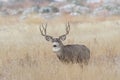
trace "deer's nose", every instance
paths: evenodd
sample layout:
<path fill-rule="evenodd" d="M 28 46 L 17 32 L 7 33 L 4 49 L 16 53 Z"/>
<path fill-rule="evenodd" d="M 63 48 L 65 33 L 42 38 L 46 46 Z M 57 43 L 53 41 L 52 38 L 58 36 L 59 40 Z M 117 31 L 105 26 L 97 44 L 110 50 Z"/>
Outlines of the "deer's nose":
<path fill-rule="evenodd" d="M 57 47 L 57 45 L 53 45 L 53 47 Z"/>

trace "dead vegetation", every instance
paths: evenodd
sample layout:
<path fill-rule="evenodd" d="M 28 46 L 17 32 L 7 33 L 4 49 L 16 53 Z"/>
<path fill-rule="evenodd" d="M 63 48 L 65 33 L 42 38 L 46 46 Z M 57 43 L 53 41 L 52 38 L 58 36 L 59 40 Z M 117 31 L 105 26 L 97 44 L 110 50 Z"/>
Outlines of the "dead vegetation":
<path fill-rule="evenodd" d="M 50 43 L 46 42 L 42 36 L 40 34 L 39 30 L 38 23 L 30 24 L 26 22 L 26 20 L 22 22 L 12 21 L 16 23 L 9 22 L 10 19 L 6 20 L 7 24 L 6 25 L 4 20 L 1 24 L 0 29 L 0 80 L 41 80 L 39 79 L 46 80 L 116 80 L 120 79 L 120 63 L 120 36 L 119 38 L 120 30 L 120 20 L 118 19 L 99 21 L 86 22 L 83 20 L 84 22 L 79 23 L 79 17 L 77 23 L 71 21 L 71 29 L 70 33 L 67 38 L 67 40 L 63 43 L 68 44 L 72 43 L 71 44 L 75 43 L 79 44 L 83 44 L 89 47 L 91 51 L 91 57 L 90 62 L 88 66 L 84 66 L 83 70 L 81 69 L 79 65 L 75 64 L 63 64 L 58 60 L 56 56 L 52 51 L 52 47 Z M 57 36 L 63 33 L 65 28 L 64 24 L 68 18 L 61 20 L 61 17 L 60 19 L 56 19 L 56 21 L 54 25 L 54 21 L 55 20 L 48 22 L 48 33 L 52 35 Z"/>

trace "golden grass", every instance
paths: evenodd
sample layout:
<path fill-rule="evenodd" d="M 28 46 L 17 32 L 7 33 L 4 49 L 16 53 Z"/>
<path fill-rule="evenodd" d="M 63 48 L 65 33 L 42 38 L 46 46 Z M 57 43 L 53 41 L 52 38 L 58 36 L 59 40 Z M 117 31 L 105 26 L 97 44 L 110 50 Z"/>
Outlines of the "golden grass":
<path fill-rule="evenodd" d="M 98 21 L 84 22 L 88 19 L 81 21 L 83 19 L 79 19 L 79 16 L 78 18 L 71 20 L 71 29 L 70 33 L 67 37 L 67 40 L 63 43 L 68 44 L 83 44 L 89 47 L 91 51 L 91 58 L 88 66 L 84 66 L 82 70 L 78 64 L 64 64 L 59 61 L 56 56 L 52 51 L 51 46 L 52 48 L 51 43 L 45 41 L 44 37 L 40 35 L 38 24 L 44 21 L 44 20 L 40 19 L 42 20 L 31 19 L 20 22 L 14 21 L 14 17 L 12 22 L 9 18 L 6 25 L 4 21 L 1 23 L 0 30 L 0 80 L 119 80 L 120 78 L 120 63 L 120 36 L 119 38 L 120 30 L 120 20 L 118 19 L 112 20 Z M 65 29 L 64 23 L 69 19 L 67 16 L 65 20 L 62 16 L 61 18 L 57 19 L 57 18 L 48 22 L 48 34 L 55 36 L 58 36 L 64 33 Z M 0 18 L 1 22 L 2 18 Z M 14 22 L 16 23 L 11 23 Z"/>

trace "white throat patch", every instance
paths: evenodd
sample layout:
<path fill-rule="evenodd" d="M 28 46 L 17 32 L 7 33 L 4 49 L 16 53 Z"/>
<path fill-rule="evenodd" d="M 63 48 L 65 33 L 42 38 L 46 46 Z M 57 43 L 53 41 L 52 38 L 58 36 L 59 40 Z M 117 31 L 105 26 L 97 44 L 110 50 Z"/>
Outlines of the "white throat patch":
<path fill-rule="evenodd" d="M 61 47 L 60 49 L 60 46 L 58 42 L 53 42 L 53 45 L 56 45 L 56 47 L 53 47 L 53 51 L 56 52 L 60 51 Z"/>
<path fill-rule="evenodd" d="M 59 47 L 55 47 L 57 48 L 53 47 L 53 51 L 56 52 L 60 51 L 61 48 Z"/>

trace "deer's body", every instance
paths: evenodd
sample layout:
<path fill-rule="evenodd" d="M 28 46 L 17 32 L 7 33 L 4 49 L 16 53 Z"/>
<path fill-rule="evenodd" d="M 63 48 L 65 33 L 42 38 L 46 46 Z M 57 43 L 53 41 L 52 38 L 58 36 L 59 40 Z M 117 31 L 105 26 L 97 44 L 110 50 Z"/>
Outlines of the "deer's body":
<path fill-rule="evenodd" d="M 88 64 L 88 62 L 90 58 L 90 51 L 87 47 L 83 45 L 79 45 L 75 44 L 76 45 L 66 45 L 62 46 L 60 50 L 59 51 L 55 51 L 55 54 L 56 52 L 58 59 L 59 57 L 59 60 L 66 63 L 71 63 L 69 62 L 74 63 L 83 63 Z"/>
<path fill-rule="evenodd" d="M 90 50 L 84 45 L 73 44 L 69 45 L 63 45 L 62 40 L 63 42 L 66 38 L 66 36 L 69 32 L 70 28 L 69 22 L 66 26 L 67 26 L 66 29 L 66 34 L 62 35 L 57 38 L 53 38 L 53 37 L 46 34 L 47 23 L 44 28 L 43 24 L 40 28 L 40 31 L 43 36 L 45 36 L 45 39 L 48 41 L 52 42 L 53 46 L 53 52 L 56 53 L 56 54 L 60 61 L 67 63 L 71 63 L 69 62 L 74 63 L 83 63 L 88 64 L 88 62 L 90 58 Z"/>

